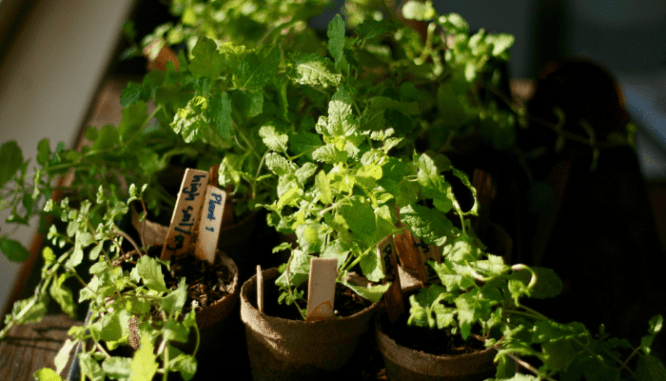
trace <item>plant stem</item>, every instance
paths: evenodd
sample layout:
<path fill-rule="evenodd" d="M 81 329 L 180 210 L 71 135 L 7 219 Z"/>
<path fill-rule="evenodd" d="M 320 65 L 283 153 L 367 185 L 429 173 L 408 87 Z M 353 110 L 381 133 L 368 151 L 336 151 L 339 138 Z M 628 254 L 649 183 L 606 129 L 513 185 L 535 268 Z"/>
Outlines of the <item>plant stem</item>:
<path fill-rule="evenodd" d="M 163 378 L 162 376 L 163 381 L 168 381 L 169 367 L 169 360 L 170 362 L 169 353 L 169 345 L 167 344 L 165 345 L 164 356 L 164 369 Z"/>

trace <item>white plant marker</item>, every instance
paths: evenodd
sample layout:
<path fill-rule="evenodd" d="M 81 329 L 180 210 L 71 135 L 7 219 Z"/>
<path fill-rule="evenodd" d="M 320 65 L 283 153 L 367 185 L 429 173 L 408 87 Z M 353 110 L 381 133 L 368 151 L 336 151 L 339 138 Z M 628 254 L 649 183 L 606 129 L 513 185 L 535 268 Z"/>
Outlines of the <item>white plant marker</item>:
<path fill-rule="evenodd" d="M 385 293 L 383 297 L 387 305 L 387 311 L 390 322 L 395 322 L 400 315 L 404 312 L 404 305 L 397 265 L 396 252 L 392 236 L 389 236 L 377 245 L 377 252 L 385 276 L 381 283 L 385 284 L 391 281 L 391 285 Z"/>
<path fill-rule="evenodd" d="M 262 312 L 264 311 L 264 286 L 263 275 L 262 270 L 260 265 L 256 265 L 257 281 L 257 306 L 259 311 Z"/>
<path fill-rule="evenodd" d="M 334 301 L 337 271 L 337 258 L 316 258 L 311 258 L 309 275 L 308 294 L 306 322 L 313 322 L 331 319 L 334 317 Z"/>
<path fill-rule="evenodd" d="M 194 230 L 195 224 L 198 220 L 204 196 L 204 190 L 208 183 L 209 177 L 208 172 L 188 168 L 185 172 L 176 203 L 167 235 L 161 255 L 161 259 L 168 260 L 174 255 L 184 254 L 187 250 L 190 244 Z"/>
<path fill-rule="evenodd" d="M 201 216 L 199 223 L 198 235 L 195 248 L 195 256 L 200 259 L 205 260 L 212 264 L 214 263 L 222 224 L 224 208 L 226 201 L 226 192 L 212 185 L 207 186 L 202 208 Z"/>

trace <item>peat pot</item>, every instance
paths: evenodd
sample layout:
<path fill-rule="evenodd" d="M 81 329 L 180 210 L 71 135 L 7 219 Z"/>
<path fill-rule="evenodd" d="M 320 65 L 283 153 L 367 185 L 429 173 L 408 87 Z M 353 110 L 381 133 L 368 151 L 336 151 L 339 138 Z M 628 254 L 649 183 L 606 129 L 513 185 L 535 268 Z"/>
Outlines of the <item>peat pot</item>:
<path fill-rule="evenodd" d="M 383 331 L 382 324 L 389 324 L 383 315 L 375 319 L 375 331 L 379 348 L 384 359 L 388 379 L 394 381 L 404 380 L 417 381 L 481 381 L 495 376 L 495 368 L 493 361 L 497 351 L 493 348 L 488 348 L 477 352 L 450 356 L 442 355 L 435 355 L 405 347 L 397 343 Z"/>
<path fill-rule="evenodd" d="M 241 319 L 245 327 L 246 339 L 253 380 L 338 380 L 347 375 L 348 367 L 362 334 L 368 330 L 377 307 L 376 303 L 351 316 L 310 323 L 270 316 L 257 309 L 256 274 L 243 285 L 241 292 Z M 263 271 L 264 289 L 274 288 L 274 281 L 280 275 L 276 267 Z M 272 294 L 266 291 L 265 297 Z"/>

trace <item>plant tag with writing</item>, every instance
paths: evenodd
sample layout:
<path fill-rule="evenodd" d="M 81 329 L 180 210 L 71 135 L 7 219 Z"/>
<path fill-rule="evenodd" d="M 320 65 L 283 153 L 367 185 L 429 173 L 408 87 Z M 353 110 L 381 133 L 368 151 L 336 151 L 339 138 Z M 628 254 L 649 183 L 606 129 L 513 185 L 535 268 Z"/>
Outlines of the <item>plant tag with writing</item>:
<path fill-rule="evenodd" d="M 212 185 L 207 185 L 203 203 L 199 227 L 197 240 L 195 248 L 195 256 L 200 259 L 205 260 L 212 264 L 215 260 L 215 254 L 217 249 L 220 232 L 222 224 L 224 208 L 226 201 L 226 192 Z"/>
<path fill-rule="evenodd" d="M 311 258 L 309 276 L 307 309 L 306 322 L 312 322 L 331 319 L 334 317 L 334 301 L 337 271 L 337 258 Z"/>
<path fill-rule="evenodd" d="M 433 245 L 429 245 L 415 237 L 413 243 L 414 247 L 419 253 L 422 260 L 422 263 L 426 264 L 430 261 L 433 261 L 437 263 L 442 263 L 442 258 L 441 249 L 438 247 Z M 427 283 L 442 283 L 436 271 L 429 264 L 424 266 L 427 276 Z"/>
<path fill-rule="evenodd" d="M 199 215 L 209 177 L 208 172 L 188 168 L 185 172 L 176 203 L 167 235 L 161 255 L 161 259 L 168 260 L 171 256 L 183 254 L 187 251 L 191 241 L 194 230 L 195 224 L 198 220 Z"/>
<path fill-rule="evenodd" d="M 404 312 L 404 305 L 397 265 L 396 252 L 392 236 L 389 236 L 377 245 L 377 255 L 379 256 L 385 276 L 381 283 L 385 284 L 391 281 L 391 285 L 384 295 L 384 300 L 386 301 L 389 320 L 394 323 L 400 315 Z"/>

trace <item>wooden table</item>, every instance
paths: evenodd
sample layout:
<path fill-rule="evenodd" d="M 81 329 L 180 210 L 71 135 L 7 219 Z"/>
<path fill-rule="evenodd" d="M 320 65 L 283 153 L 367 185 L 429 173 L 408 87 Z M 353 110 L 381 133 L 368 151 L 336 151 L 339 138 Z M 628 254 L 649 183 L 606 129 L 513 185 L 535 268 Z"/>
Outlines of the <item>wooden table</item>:
<path fill-rule="evenodd" d="M 9 332 L 6 338 L 0 341 L 0 378 L 13 381 L 34 380 L 34 373 L 39 369 L 46 367 L 54 369 L 54 359 L 66 339 L 69 328 L 74 325 L 79 325 L 83 323 L 75 321 L 64 315 L 48 315 L 39 323 L 15 326 Z"/>

